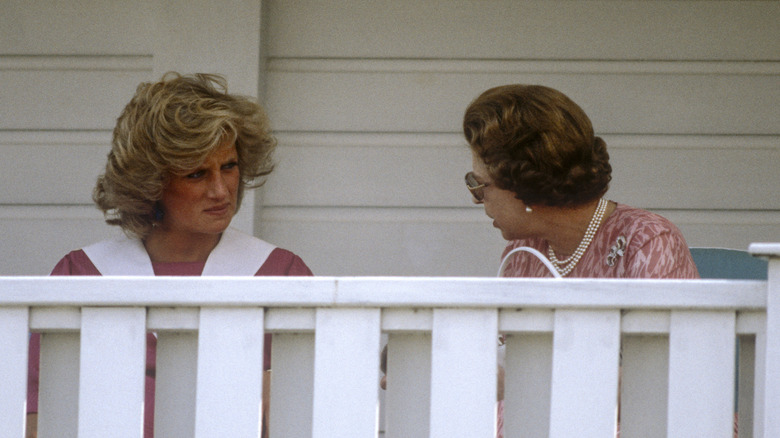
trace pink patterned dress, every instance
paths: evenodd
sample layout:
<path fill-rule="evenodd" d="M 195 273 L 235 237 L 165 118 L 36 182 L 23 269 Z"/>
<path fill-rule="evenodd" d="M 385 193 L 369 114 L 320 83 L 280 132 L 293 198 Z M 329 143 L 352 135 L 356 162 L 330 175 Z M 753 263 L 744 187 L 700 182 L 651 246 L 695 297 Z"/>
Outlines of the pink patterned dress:
<path fill-rule="evenodd" d="M 615 211 L 601 224 L 588 248 L 572 271 L 566 277 L 571 278 L 642 278 L 697 279 L 699 275 L 686 242 L 678 228 L 668 220 L 654 213 L 622 204 L 617 204 Z M 521 277 L 536 278 L 553 276 L 544 264 L 530 252 L 520 251 L 511 255 L 503 274 L 504 277 Z M 548 243 L 542 239 L 522 239 L 508 242 L 501 259 L 512 250 L 522 246 L 531 247 L 546 255 L 548 250 Z M 503 438 L 503 400 L 498 405 L 498 438 Z"/>
<path fill-rule="evenodd" d="M 567 277 L 596 278 L 670 278 L 685 279 L 700 278 L 686 242 L 678 228 L 668 220 L 651 212 L 617 203 L 615 211 L 607 217 L 597 231 L 590 245 L 578 263 Z M 503 273 L 504 277 L 553 277 L 548 268 L 533 255 L 527 252 L 518 252 L 512 255 Z M 509 242 L 503 255 L 520 246 L 531 247 L 546 255 L 548 250 L 548 243 L 542 239 L 523 239 Z"/>

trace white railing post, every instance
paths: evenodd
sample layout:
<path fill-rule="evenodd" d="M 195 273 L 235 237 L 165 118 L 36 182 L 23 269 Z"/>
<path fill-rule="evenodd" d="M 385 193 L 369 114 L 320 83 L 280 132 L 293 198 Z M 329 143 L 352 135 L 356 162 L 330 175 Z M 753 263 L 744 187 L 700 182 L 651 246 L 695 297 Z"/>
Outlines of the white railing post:
<path fill-rule="evenodd" d="M 699 436 L 729 438 L 733 436 L 734 405 L 735 349 L 735 315 L 733 311 L 716 312 L 675 310 L 671 314 L 670 337 L 668 423 L 668 436 L 677 437 Z"/>
<path fill-rule="evenodd" d="M 256 436 L 260 433 L 265 332 L 274 334 L 270 436 L 327 438 L 377 435 L 380 341 L 383 332 L 389 335 L 389 391 L 386 396 L 387 436 L 494 437 L 496 422 L 497 333 L 507 334 L 505 436 L 613 436 L 617 421 L 620 339 L 624 339 L 622 431 L 676 436 L 730 436 L 733 422 L 735 335 L 745 339 L 741 367 L 756 367 L 754 379 L 746 373 L 741 380 L 740 398 L 747 401 L 753 385 L 754 404 L 739 402 L 741 431 L 765 438 L 780 436 L 780 274 L 780 244 L 754 247 L 754 251 L 771 257 L 768 281 L 567 279 L 395 278 L 0 278 L 0 373 L 1 436 L 18 437 L 24 425 L 23 388 L 29 331 L 42 332 L 39 437 L 140 437 L 143 416 L 145 344 L 149 330 L 158 334 L 156 407 L 158 434 L 169 436 Z M 652 432 L 642 424 L 663 422 Z"/>
<path fill-rule="evenodd" d="M 312 438 L 346 437 L 368 437 L 375 436 L 378 426 L 378 408 L 377 403 L 379 387 L 377 379 L 380 355 L 380 309 L 370 308 L 319 308 L 316 317 Z"/>
<path fill-rule="evenodd" d="M 28 318 L 29 312 L 27 307 L 11 307 L 9 308 L 0 308 L 0 423 L 3 429 L 0 435 L 19 437 L 23 436 L 25 424 L 26 387 L 28 344 Z"/>
<path fill-rule="evenodd" d="M 557 310 L 555 314 L 553 345 L 553 359 L 550 424 L 550 438 L 583 437 L 606 437 L 614 435 L 617 427 L 618 376 L 620 340 L 620 310 Z"/>
<path fill-rule="evenodd" d="M 498 312 L 494 309 L 434 309 L 432 340 L 430 437 L 490 438 L 495 436 L 497 393 Z"/>
<path fill-rule="evenodd" d="M 260 435 L 261 419 L 264 333 L 264 309 L 260 307 L 203 307 L 200 312 L 195 423 L 195 438 L 209 438 L 218 436 L 255 437 Z"/>
<path fill-rule="evenodd" d="M 780 406 L 780 351 L 780 243 L 755 243 L 750 245 L 749 250 L 753 255 L 769 258 L 768 268 L 766 314 L 766 328 L 763 336 L 757 336 L 756 347 L 758 351 L 763 347 L 764 355 L 757 351 L 757 362 L 761 361 L 764 364 L 757 363 L 757 370 L 761 370 L 761 365 L 763 365 L 763 372 L 757 372 L 755 385 L 763 387 L 764 397 L 763 401 L 758 400 L 755 407 L 755 415 L 761 422 L 754 430 L 757 436 L 768 438 L 780 436 Z"/>
<path fill-rule="evenodd" d="M 102 438 L 108 436 L 123 438 L 141 438 L 143 429 L 143 410 L 144 400 L 146 329 L 144 308 L 129 308 L 119 307 L 99 308 L 87 307 L 82 309 L 82 320 L 80 361 L 78 438 Z"/>

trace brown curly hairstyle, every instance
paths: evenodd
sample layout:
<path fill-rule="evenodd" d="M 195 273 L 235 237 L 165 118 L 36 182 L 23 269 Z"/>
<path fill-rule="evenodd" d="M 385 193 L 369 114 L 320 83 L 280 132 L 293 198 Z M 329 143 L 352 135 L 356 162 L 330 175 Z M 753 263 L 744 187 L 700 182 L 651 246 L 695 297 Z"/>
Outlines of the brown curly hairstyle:
<path fill-rule="evenodd" d="M 202 165 L 206 158 L 228 140 L 235 140 L 240 175 L 237 209 L 240 205 L 244 189 L 261 186 L 273 168 L 271 156 L 276 144 L 266 113 L 253 98 L 228 94 L 226 80 L 219 75 L 205 74 L 182 75 L 168 71 L 159 82 L 139 84 L 134 96 L 121 113 L 113 131 L 112 148 L 109 152 L 104 175 L 99 175 L 92 199 L 103 212 L 108 224 L 118 225 L 128 234 L 142 239 L 148 235 L 155 220 L 155 208 L 162 195 L 169 176 L 188 173 Z"/>
<path fill-rule="evenodd" d="M 603 196 L 607 192 L 611 176 L 611 168 L 605 142 L 594 134 L 591 122 L 582 109 L 561 92 L 548 87 L 536 85 L 506 85 L 489 89 L 476 98 L 466 109 L 463 122 L 464 135 L 472 150 L 485 164 L 490 177 L 499 188 L 511 191 L 527 205 L 578 206 Z"/>

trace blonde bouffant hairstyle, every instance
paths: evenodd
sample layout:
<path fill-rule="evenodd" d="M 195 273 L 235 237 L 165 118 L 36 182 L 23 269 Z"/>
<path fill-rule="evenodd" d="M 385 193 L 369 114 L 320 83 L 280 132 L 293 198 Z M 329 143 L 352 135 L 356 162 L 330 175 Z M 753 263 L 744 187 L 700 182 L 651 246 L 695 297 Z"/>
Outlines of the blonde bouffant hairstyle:
<path fill-rule="evenodd" d="M 120 226 L 126 234 L 142 239 L 148 235 L 154 223 L 158 220 L 159 203 L 169 176 L 187 174 L 202 165 L 207 157 L 227 141 L 235 141 L 240 176 L 237 209 L 240 205 L 245 188 L 254 188 L 263 184 L 266 176 L 273 170 L 272 153 L 276 145 L 266 113 L 254 99 L 244 96 L 228 94 L 226 80 L 219 75 L 207 74 L 182 75 L 170 71 L 159 82 L 139 84 L 134 96 L 121 113 L 113 131 L 112 148 L 108 156 L 104 175 L 99 175 L 92 199 L 103 212 L 108 224 Z"/>

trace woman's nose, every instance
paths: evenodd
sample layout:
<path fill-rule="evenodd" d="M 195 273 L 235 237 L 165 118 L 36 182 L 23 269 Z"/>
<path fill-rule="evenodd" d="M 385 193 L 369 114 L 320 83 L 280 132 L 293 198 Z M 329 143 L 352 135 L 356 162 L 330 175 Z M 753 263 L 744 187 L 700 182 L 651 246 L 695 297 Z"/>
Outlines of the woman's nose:
<path fill-rule="evenodd" d="M 209 186 L 209 190 L 208 195 L 214 198 L 221 198 L 227 196 L 228 192 L 227 185 L 222 175 L 217 173 L 210 182 Z"/>

